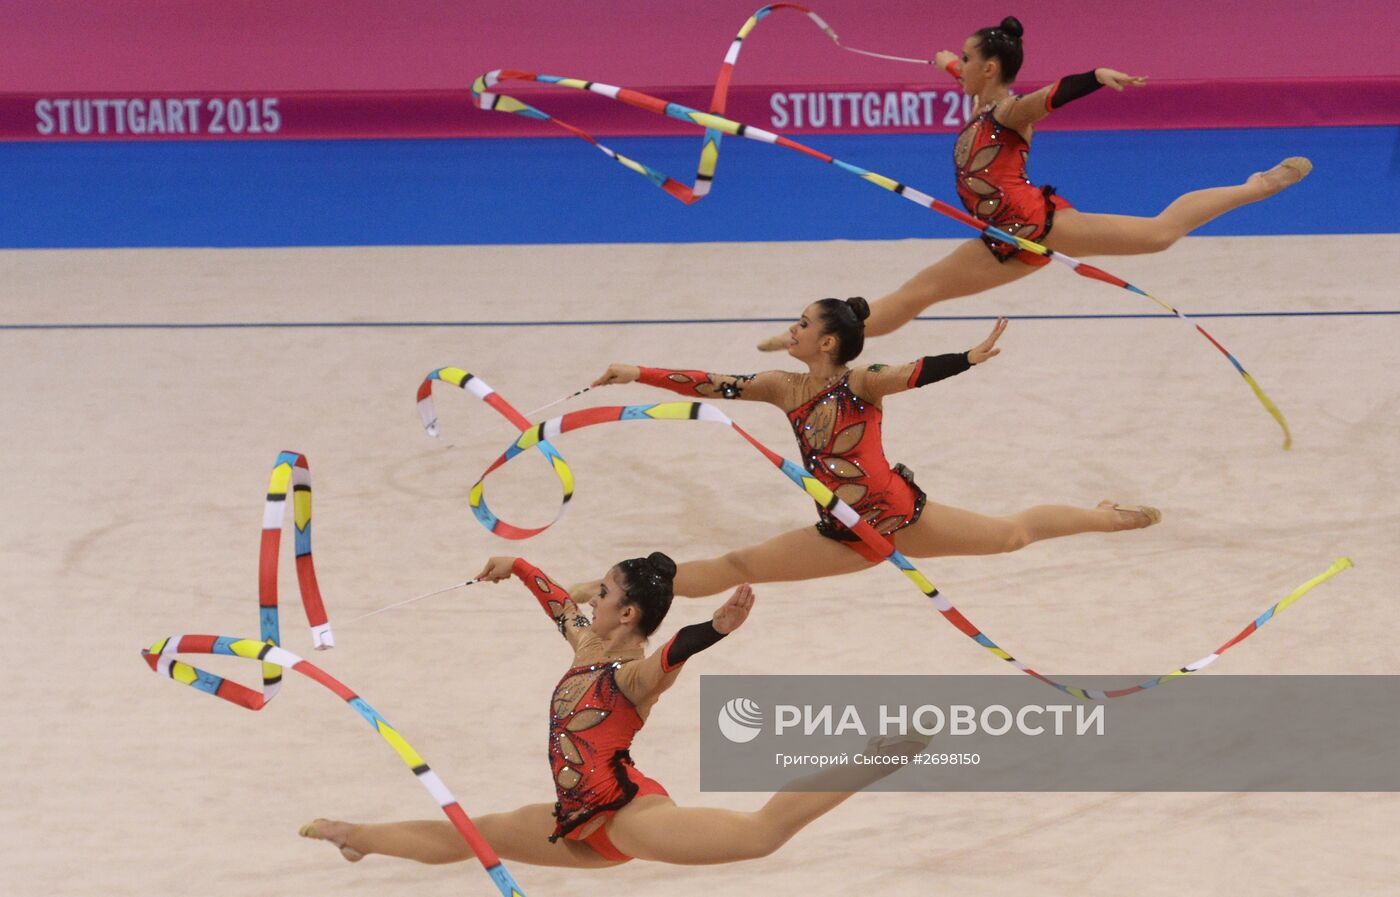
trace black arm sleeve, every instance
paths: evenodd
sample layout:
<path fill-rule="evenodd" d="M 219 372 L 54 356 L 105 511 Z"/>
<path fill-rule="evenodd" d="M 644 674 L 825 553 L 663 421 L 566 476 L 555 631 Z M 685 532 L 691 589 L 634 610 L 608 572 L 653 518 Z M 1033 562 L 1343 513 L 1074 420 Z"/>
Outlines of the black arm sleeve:
<path fill-rule="evenodd" d="M 718 632 L 711 621 L 685 627 L 678 631 L 663 649 L 662 658 L 663 671 L 668 672 L 683 663 L 692 656 L 720 641 L 725 635 Z"/>
<path fill-rule="evenodd" d="M 965 352 L 923 357 L 917 364 L 908 382 L 909 388 L 918 388 L 964 372 L 971 367 L 968 354 Z"/>
<path fill-rule="evenodd" d="M 1068 103 L 1085 96 L 1099 89 L 1103 86 L 1098 80 L 1094 71 L 1067 76 L 1060 79 L 1052 90 L 1047 102 L 1047 107 L 1052 110 L 1060 108 Z"/>

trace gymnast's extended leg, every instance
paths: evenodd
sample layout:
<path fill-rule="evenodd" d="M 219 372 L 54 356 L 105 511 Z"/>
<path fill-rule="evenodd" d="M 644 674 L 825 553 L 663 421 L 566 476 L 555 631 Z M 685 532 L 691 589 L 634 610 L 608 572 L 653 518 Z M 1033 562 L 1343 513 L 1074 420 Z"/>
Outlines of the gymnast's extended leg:
<path fill-rule="evenodd" d="M 865 336 L 872 337 L 887 334 L 906 324 L 930 305 L 945 300 L 971 295 L 1013 282 L 1037 270 L 1014 259 L 1006 262 L 999 262 L 980 240 L 970 240 L 956 247 L 948 256 L 925 268 L 893 292 L 870 303 L 870 316 L 865 322 Z M 764 351 L 774 351 L 786 348 L 791 340 L 785 331 L 760 343 L 759 348 Z"/>
<path fill-rule="evenodd" d="M 1181 238 L 1212 220 L 1238 207 L 1265 199 L 1298 182 L 1312 169 L 1307 159 L 1288 158 L 1268 171 L 1252 174 L 1244 184 L 1198 190 L 1180 196 L 1155 217 L 1143 217 L 1079 212 L 1074 209 L 1061 209 L 1056 214 L 1053 227 L 1045 242 L 1048 247 L 1072 256 L 1151 254 L 1165 250 Z"/>
<path fill-rule="evenodd" d="M 780 535 L 763 543 L 706 560 L 679 563 L 674 583 L 674 595 L 686 597 L 703 597 L 733 588 L 744 583 L 785 582 L 830 577 L 859 571 L 873 566 L 873 562 L 863 558 L 844 544 L 825 537 L 810 526 Z"/>
<path fill-rule="evenodd" d="M 1106 501 L 1091 509 L 1060 505 L 1040 505 L 1003 517 L 989 516 L 929 501 L 918 522 L 896 533 L 896 546 L 905 554 L 912 557 L 968 556 L 1010 552 L 1039 541 L 1090 532 L 1112 532 L 1149 526 L 1160 520 L 1160 513 L 1153 509 L 1116 509 L 1113 502 Z"/>
<path fill-rule="evenodd" d="M 305 837 L 330 841 L 338 847 L 345 858 L 353 862 L 373 853 L 430 864 L 454 863 L 470 859 L 475 855 L 455 827 L 448 820 L 419 820 L 372 824 L 355 824 L 334 820 L 318 819 L 302 827 L 300 833 Z M 484 815 L 473 819 L 483 836 L 502 859 L 544 866 L 583 868 L 599 868 L 616 865 L 615 861 L 605 859 L 585 844 L 564 839 L 551 843 L 548 839 L 556 827 L 552 804 L 533 804 L 509 812 Z"/>
<path fill-rule="evenodd" d="M 668 798 L 657 796 L 640 798 L 609 822 L 608 835 L 619 850 L 635 858 L 684 865 L 719 864 L 759 858 L 773 853 L 806 826 L 857 792 L 900 768 L 896 765 L 854 765 L 830 768 L 803 778 L 774 795 L 760 810 L 748 812 L 711 808 L 679 807 Z M 925 747 L 925 742 L 902 741 L 870 752 L 911 756 Z"/>

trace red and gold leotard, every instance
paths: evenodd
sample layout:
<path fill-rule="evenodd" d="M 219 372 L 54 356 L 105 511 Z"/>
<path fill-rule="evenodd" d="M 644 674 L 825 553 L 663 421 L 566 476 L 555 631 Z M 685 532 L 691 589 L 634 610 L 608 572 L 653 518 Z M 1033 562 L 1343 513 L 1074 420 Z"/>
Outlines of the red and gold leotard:
<path fill-rule="evenodd" d="M 668 793 L 661 785 L 635 769 L 629 747 L 661 693 L 669 688 L 686 659 L 721 638 L 709 622 L 682 628 L 662 649 L 645 658 L 640 647 L 620 652 L 609 651 L 604 641 L 592 632 L 588 618 L 582 615 L 564 588 L 524 560 L 517 558 L 512 571 L 530 590 L 575 650 L 574 662 L 555 687 L 550 704 L 548 755 L 556 790 L 555 829 L 550 841 L 563 837 L 587 842 L 607 859 L 628 859 L 609 844 L 603 824 L 584 830 L 589 821 L 608 816 L 639 796 Z"/>
<path fill-rule="evenodd" d="M 927 495 L 914 483 L 912 473 L 900 463 L 892 467 L 884 456 L 881 430 L 883 411 L 877 404 L 863 400 L 851 390 L 849 372 L 834 385 L 787 413 L 807 470 L 860 514 L 862 518 L 879 532 L 887 536 L 917 521 L 923 509 Z M 818 504 L 818 530 L 824 536 L 848 543 L 864 556 L 868 550 L 857 537 L 832 517 L 828 510 Z"/>
<path fill-rule="evenodd" d="M 1040 242 L 1050 233 L 1056 208 L 1072 208 L 1051 186 L 1035 187 L 1027 176 L 1026 167 L 1030 146 L 1017 131 L 1002 124 L 996 119 L 993 106 L 974 118 L 959 135 L 954 146 L 957 191 L 967 211 L 979 219 L 1013 235 Z M 1015 257 L 1028 265 L 1039 266 L 1048 263 L 1049 258 L 1019 250 L 1013 245 L 987 237 L 982 237 L 994 256 L 1003 262 Z"/>
<path fill-rule="evenodd" d="M 693 397 L 765 400 L 785 409 L 799 445 L 805 468 L 879 532 L 887 536 L 918 521 L 927 497 L 914 482 L 912 473 L 900 463 L 891 467 L 884 454 L 881 429 L 883 413 L 878 401 L 865 400 L 850 384 L 854 374 L 870 395 L 883 395 L 900 390 L 918 388 L 966 371 L 970 366 L 967 353 L 951 353 L 899 366 L 873 365 L 860 371 L 850 371 L 816 395 L 804 398 L 809 381 L 799 375 L 773 371 L 758 375 L 719 375 L 696 370 L 675 370 L 641 367 L 638 381 Z M 883 559 L 818 504 L 818 532 L 843 543 L 873 563 Z"/>

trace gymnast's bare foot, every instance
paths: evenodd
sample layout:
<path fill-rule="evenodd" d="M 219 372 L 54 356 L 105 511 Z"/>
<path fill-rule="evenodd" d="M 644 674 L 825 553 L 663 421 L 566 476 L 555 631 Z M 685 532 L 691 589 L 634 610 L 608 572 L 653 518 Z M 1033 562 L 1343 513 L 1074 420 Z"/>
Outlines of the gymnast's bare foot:
<path fill-rule="evenodd" d="M 349 823 L 319 818 L 306 824 L 298 832 L 303 837 L 329 841 L 338 847 L 343 857 L 350 862 L 357 862 L 364 858 L 364 854 L 346 845 L 353 826 Z"/>
<path fill-rule="evenodd" d="M 570 598 L 575 604 L 582 605 L 591 604 L 592 600 L 598 595 L 602 584 L 601 579 L 588 582 L 576 584 L 569 587 Z"/>
<path fill-rule="evenodd" d="M 794 342 L 788 333 L 784 333 L 767 338 L 757 345 L 759 351 L 766 352 L 779 351 L 787 348 Z"/>
<path fill-rule="evenodd" d="M 1121 505 L 1110 500 L 1106 500 L 1099 503 L 1097 509 L 1115 512 L 1118 518 L 1118 529 L 1130 529 L 1145 528 L 1160 522 L 1162 518 L 1161 512 L 1156 508 L 1148 506 L 1131 506 Z"/>
<path fill-rule="evenodd" d="M 1288 157 L 1268 171 L 1253 173 L 1246 182 L 1258 185 L 1266 196 L 1271 196 L 1300 181 L 1312 171 L 1312 163 L 1306 157 Z"/>

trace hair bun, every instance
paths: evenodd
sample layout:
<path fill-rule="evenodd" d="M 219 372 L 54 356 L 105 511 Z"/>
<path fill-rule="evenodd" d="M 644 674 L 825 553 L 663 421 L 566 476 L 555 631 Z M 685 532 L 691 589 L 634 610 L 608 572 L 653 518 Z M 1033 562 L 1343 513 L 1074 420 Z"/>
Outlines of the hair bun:
<path fill-rule="evenodd" d="M 846 303 L 851 309 L 859 321 L 863 321 L 869 317 L 870 311 L 869 304 L 865 298 L 861 297 L 852 297 L 845 300 Z"/>
<path fill-rule="evenodd" d="M 648 555 L 646 560 L 661 577 L 668 581 L 673 580 L 677 571 L 677 567 L 674 561 L 667 555 L 658 551 Z"/>
<path fill-rule="evenodd" d="M 1018 19 L 1013 16 L 1006 16 L 999 25 L 999 29 L 1018 41 L 1024 34 L 1024 28 Z"/>

